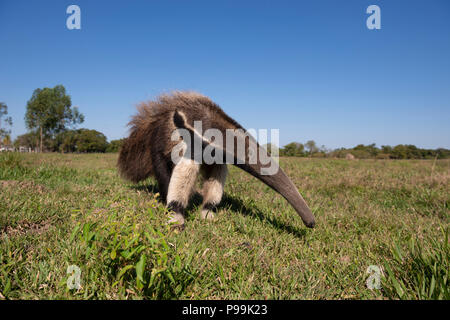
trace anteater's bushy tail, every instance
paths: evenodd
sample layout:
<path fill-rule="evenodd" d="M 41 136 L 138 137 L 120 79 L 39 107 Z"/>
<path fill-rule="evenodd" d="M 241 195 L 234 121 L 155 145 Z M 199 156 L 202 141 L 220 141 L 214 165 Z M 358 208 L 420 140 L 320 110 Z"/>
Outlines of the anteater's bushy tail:
<path fill-rule="evenodd" d="M 172 130 L 175 129 L 172 118 L 175 110 L 182 108 L 187 108 L 200 105 L 206 102 L 212 103 L 209 99 L 204 96 L 194 92 L 180 92 L 176 91 L 168 94 L 162 94 L 155 100 L 142 103 L 138 105 L 138 113 L 132 119 L 129 124 L 130 128 L 130 135 L 124 142 L 121 148 L 118 163 L 119 172 L 122 177 L 133 182 L 138 182 L 144 180 L 153 174 L 152 153 L 170 154 L 173 143 L 170 139 Z"/>
<path fill-rule="evenodd" d="M 145 179 L 152 175 L 152 169 L 151 160 L 150 149 L 143 149 L 140 143 L 136 142 L 136 138 L 130 137 L 124 140 L 124 142 L 121 149 L 118 161 L 118 166 L 121 177 L 136 183 Z M 148 155 L 144 156 L 146 152 Z M 140 151 L 137 149 L 142 149 Z"/>
<path fill-rule="evenodd" d="M 129 137 L 125 139 L 121 147 L 118 162 L 118 166 L 120 174 L 122 177 L 136 183 L 145 179 L 152 175 L 152 171 L 151 140 L 153 128 L 153 123 L 155 120 L 155 115 L 151 113 L 152 107 L 151 103 L 141 103 L 138 107 L 138 112 L 132 119 L 129 124 L 131 128 Z"/>

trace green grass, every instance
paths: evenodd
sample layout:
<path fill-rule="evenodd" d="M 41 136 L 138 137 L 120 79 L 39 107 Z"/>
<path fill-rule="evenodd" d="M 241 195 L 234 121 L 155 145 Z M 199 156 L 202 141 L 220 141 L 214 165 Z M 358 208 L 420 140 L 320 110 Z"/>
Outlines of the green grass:
<path fill-rule="evenodd" d="M 212 222 L 202 221 L 199 216 L 200 197 L 196 196 L 189 208 L 185 232 L 177 233 L 167 226 L 167 210 L 158 201 L 157 187 L 153 179 L 134 185 L 120 179 L 115 168 L 117 154 L 0 154 L 0 299 L 325 299 L 449 299 L 449 251 L 448 240 L 450 187 L 450 161 L 390 160 L 348 160 L 283 158 L 281 165 L 297 186 L 316 216 L 316 229 L 306 229 L 300 219 L 283 198 L 249 175 L 232 166 L 217 220 Z M 366 284 L 370 264 L 381 267 L 381 289 L 368 289 Z M 66 271 L 71 264 L 80 267 L 81 289 L 68 289 L 67 283 L 73 276 Z"/>

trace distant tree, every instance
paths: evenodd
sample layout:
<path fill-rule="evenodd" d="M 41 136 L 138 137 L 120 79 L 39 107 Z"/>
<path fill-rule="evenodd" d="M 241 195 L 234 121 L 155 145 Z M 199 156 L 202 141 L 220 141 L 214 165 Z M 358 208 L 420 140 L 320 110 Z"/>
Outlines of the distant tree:
<path fill-rule="evenodd" d="M 40 139 L 40 149 L 42 152 L 44 136 L 51 137 L 59 133 L 84 121 L 84 117 L 79 111 L 77 107 L 72 107 L 70 96 L 66 94 L 66 90 L 63 85 L 58 85 L 52 88 L 35 89 L 31 98 L 27 103 L 27 109 L 25 119 L 27 128 L 31 130 L 35 129 L 38 130 Z"/>
<path fill-rule="evenodd" d="M 66 152 L 76 152 L 77 150 L 77 139 L 78 131 L 76 130 L 67 130 L 62 132 L 61 132 L 56 135 L 52 142 L 52 151 L 68 153 Z"/>
<path fill-rule="evenodd" d="M 390 159 L 390 155 L 385 153 L 380 152 L 382 153 L 377 154 L 376 159 Z"/>
<path fill-rule="evenodd" d="M 435 156 L 439 159 L 443 159 L 450 158 L 450 151 L 449 149 L 439 148 L 435 150 Z"/>
<path fill-rule="evenodd" d="M 413 145 L 397 145 L 392 149 L 391 154 L 394 159 L 419 159 L 423 158 L 423 148 L 422 150 Z"/>
<path fill-rule="evenodd" d="M 9 134 L 8 134 L 4 136 L 2 140 L 2 144 L 8 146 L 12 145 L 11 144 L 11 138 Z"/>
<path fill-rule="evenodd" d="M 366 146 L 362 144 L 357 145 L 357 146 L 352 149 L 351 153 L 358 158 L 362 159 L 367 158 L 374 158 L 381 151 L 376 147 L 375 143 Z"/>
<path fill-rule="evenodd" d="M 12 126 L 12 119 L 13 118 L 5 116 L 8 114 L 8 108 L 6 104 L 2 102 L 0 102 L 0 141 L 3 141 L 5 138 L 10 136 L 11 132 L 11 130 L 6 128 Z"/>
<path fill-rule="evenodd" d="M 67 130 L 60 133 L 55 136 L 52 146 L 53 151 L 66 152 L 78 152 L 82 153 L 101 152 L 105 152 L 108 146 L 107 140 L 104 134 L 95 130 L 85 129 L 80 129 L 76 130 Z"/>
<path fill-rule="evenodd" d="M 387 154 L 391 154 L 392 152 L 392 147 L 387 145 L 383 145 L 382 147 L 381 145 L 381 149 L 382 153 Z"/>
<path fill-rule="evenodd" d="M 58 133 L 53 140 L 53 142 L 51 145 L 53 151 L 66 152 L 105 152 L 107 147 L 108 147 L 108 143 L 104 134 L 95 130 L 83 129 L 79 129 L 77 130 L 68 130 Z"/>
<path fill-rule="evenodd" d="M 284 146 L 282 150 L 280 150 L 280 154 L 283 156 L 304 156 L 304 145 L 300 143 L 296 142 L 292 142 Z"/>
<path fill-rule="evenodd" d="M 120 146 L 121 147 L 124 140 L 125 139 L 117 139 L 119 140 L 114 140 L 110 141 L 107 147 L 106 152 L 116 153 L 117 152 L 120 150 Z"/>
<path fill-rule="evenodd" d="M 316 142 L 312 140 L 310 140 L 305 143 L 305 146 L 308 151 L 310 155 L 319 151 L 319 150 L 316 145 Z"/>
<path fill-rule="evenodd" d="M 106 137 L 104 134 L 95 130 L 84 129 L 80 129 L 76 138 L 77 142 L 76 143 L 77 148 L 77 152 L 105 152 L 108 145 Z"/>
<path fill-rule="evenodd" d="M 319 149 L 318 151 L 325 154 L 330 152 L 329 148 L 328 150 L 325 145 L 322 145 Z"/>
<path fill-rule="evenodd" d="M 38 146 L 39 142 L 39 137 L 36 131 L 33 131 L 19 136 L 15 139 L 14 144 L 15 147 L 18 148 L 20 147 L 33 148 L 33 149 Z"/>

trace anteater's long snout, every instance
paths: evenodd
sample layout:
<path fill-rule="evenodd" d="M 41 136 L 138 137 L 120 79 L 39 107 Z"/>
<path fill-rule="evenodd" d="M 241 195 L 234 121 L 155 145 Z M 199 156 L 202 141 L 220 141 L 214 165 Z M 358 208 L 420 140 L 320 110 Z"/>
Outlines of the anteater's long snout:
<path fill-rule="evenodd" d="M 299 215 L 306 226 L 313 229 L 315 225 L 315 218 L 305 201 L 292 182 L 283 171 L 280 167 L 275 175 L 263 175 L 260 173 L 261 165 L 257 163 L 258 164 L 236 164 L 237 166 L 251 174 L 282 195 L 296 211 Z"/>
<path fill-rule="evenodd" d="M 312 228 L 315 226 L 315 219 L 313 214 L 294 184 L 279 166 L 277 162 L 273 158 L 268 155 L 266 150 L 260 146 L 251 136 L 247 141 L 246 146 L 246 155 L 245 159 L 245 163 L 241 164 L 237 163 L 236 165 L 247 172 L 251 174 L 282 195 L 292 206 L 300 216 L 302 220 L 307 227 Z M 248 155 L 251 154 L 255 155 L 255 153 L 258 155 L 256 161 L 251 162 Z"/>

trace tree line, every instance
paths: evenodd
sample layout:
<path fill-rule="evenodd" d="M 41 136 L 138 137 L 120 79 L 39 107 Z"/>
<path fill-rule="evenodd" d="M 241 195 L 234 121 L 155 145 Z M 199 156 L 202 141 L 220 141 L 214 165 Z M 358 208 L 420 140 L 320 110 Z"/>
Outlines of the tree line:
<path fill-rule="evenodd" d="M 414 145 L 406 145 L 402 144 L 394 146 L 383 145 L 379 149 L 375 143 L 368 145 L 360 144 L 352 148 L 340 148 L 332 150 L 325 148 L 325 146 L 318 147 L 312 139 L 304 144 L 296 142 L 290 143 L 279 149 L 279 155 L 289 157 L 310 157 L 323 158 L 327 157 L 332 158 L 383 159 L 446 159 L 450 158 L 450 150 L 445 148 L 429 149 L 425 149 L 419 148 Z M 266 145 L 266 148 L 270 153 L 273 147 L 270 145 Z"/>
<path fill-rule="evenodd" d="M 80 129 L 72 129 L 63 131 L 52 137 L 45 137 L 42 142 L 42 151 L 47 152 L 78 153 L 93 153 L 118 152 L 123 139 L 113 140 L 109 142 L 104 134 L 96 130 L 82 128 Z M 41 143 L 40 136 L 37 131 L 32 131 L 17 137 L 12 145 L 17 149 L 21 147 L 30 148 L 34 150 L 39 150 Z"/>
<path fill-rule="evenodd" d="M 71 97 L 67 93 L 64 85 L 58 85 L 53 88 L 36 89 L 27 103 L 25 121 L 28 132 L 17 137 L 12 144 L 10 136 L 12 120 L 8 115 L 7 104 L 0 102 L 0 145 L 12 145 L 17 148 L 24 147 L 40 151 L 72 153 L 105 152 L 118 152 L 124 139 L 113 140 L 109 142 L 104 134 L 98 131 L 84 128 L 79 129 L 75 128 L 84 122 L 84 115 L 80 113 L 78 107 L 72 105 Z M 450 158 L 450 150 L 442 148 L 434 149 L 422 149 L 412 145 L 382 146 L 378 148 L 375 144 L 365 145 L 361 144 L 351 148 L 341 148 L 333 150 L 328 149 L 323 145 L 319 147 L 313 139 L 304 143 L 292 142 L 279 149 L 279 155 L 289 157 L 317 157 L 352 158 L 366 159 L 370 158 L 385 159 L 417 159 Z M 269 144 L 264 147 L 271 153 L 274 146 Z"/>

